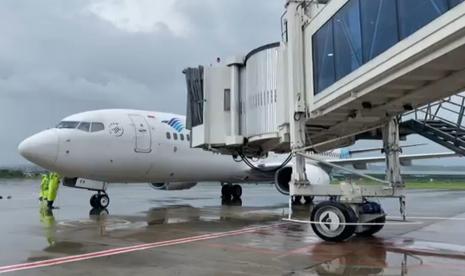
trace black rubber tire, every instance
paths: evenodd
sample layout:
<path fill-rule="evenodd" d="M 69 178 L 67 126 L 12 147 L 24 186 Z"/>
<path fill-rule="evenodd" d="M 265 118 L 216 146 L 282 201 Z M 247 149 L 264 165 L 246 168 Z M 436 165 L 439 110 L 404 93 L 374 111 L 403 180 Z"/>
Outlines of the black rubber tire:
<path fill-rule="evenodd" d="M 373 235 L 382 230 L 386 221 L 386 217 L 385 215 L 383 216 L 378 218 L 372 221 L 369 222 L 372 223 L 384 223 L 381 225 L 373 225 L 368 228 L 364 231 L 355 234 L 358 236 L 365 237 L 369 237 Z"/>
<path fill-rule="evenodd" d="M 90 216 L 100 216 L 109 215 L 109 213 L 107 209 L 93 208 L 92 208 L 89 213 Z"/>
<path fill-rule="evenodd" d="M 98 195 L 98 207 L 96 208 L 105 209 L 109 206 L 110 202 L 110 199 L 107 194 L 102 194 Z"/>
<path fill-rule="evenodd" d="M 297 206 L 302 205 L 302 196 L 293 196 L 292 199 L 292 205 Z"/>
<path fill-rule="evenodd" d="M 221 191 L 223 201 L 224 200 L 231 200 L 232 194 L 232 189 L 233 185 L 229 184 L 225 184 L 227 185 L 223 185 Z"/>
<path fill-rule="evenodd" d="M 353 223 L 357 222 L 357 217 L 354 211 L 349 207 L 337 202 L 328 201 L 324 201 L 315 206 L 312 211 L 310 220 L 316 222 L 321 222 L 325 219 L 329 219 L 328 214 L 326 214 L 325 218 L 321 218 L 321 216 L 324 216 L 326 211 L 333 212 L 333 216 L 335 214 L 341 223 Z M 356 227 L 355 225 L 337 225 L 338 232 L 330 236 L 325 234 L 323 228 L 322 224 L 311 224 L 313 230 L 317 236 L 326 241 L 335 242 L 341 242 L 346 240 L 351 237 L 355 233 Z M 323 226 L 328 229 L 328 226 Z"/>
<path fill-rule="evenodd" d="M 236 199 L 240 199 L 242 195 L 242 187 L 239 185 L 233 185 L 231 189 L 232 195 L 233 198 Z"/>
<path fill-rule="evenodd" d="M 98 194 L 95 194 L 91 196 L 90 200 L 90 204 L 93 208 L 97 208 L 99 207 L 98 202 Z"/>
<path fill-rule="evenodd" d="M 315 196 L 305 196 L 303 197 L 305 202 L 304 204 L 306 205 L 309 205 L 313 203 L 314 197 Z"/>

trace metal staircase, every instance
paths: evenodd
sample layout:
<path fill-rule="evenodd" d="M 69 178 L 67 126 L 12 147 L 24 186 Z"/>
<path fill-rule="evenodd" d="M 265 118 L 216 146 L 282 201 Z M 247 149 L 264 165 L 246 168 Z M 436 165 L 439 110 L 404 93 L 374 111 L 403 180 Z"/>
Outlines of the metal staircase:
<path fill-rule="evenodd" d="M 465 109 L 465 96 L 458 94 L 442 100 L 414 110 L 404 115 L 401 123 L 402 127 L 410 130 L 447 148 L 457 153 L 465 156 L 465 126 L 463 120 Z"/>

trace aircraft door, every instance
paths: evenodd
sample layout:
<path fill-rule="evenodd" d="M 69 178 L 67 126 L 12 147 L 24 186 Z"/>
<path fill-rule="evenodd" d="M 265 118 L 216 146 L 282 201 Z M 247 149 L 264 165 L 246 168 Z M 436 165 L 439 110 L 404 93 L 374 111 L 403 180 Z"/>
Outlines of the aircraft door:
<path fill-rule="evenodd" d="M 135 131 L 135 151 L 141 153 L 150 153 L 152 149 L 151 148 L 151 133 L 150 128 L 146 120 L 143 116 L 139 115 L 131 114 L 129 116 L 134 125 Z"/>

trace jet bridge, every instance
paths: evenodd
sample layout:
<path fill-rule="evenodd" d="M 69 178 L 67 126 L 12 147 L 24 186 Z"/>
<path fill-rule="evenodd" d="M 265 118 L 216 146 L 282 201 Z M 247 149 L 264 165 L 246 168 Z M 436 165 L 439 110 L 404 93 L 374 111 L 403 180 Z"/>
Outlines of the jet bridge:
<path fill-rule="evenodd" d="M 190 89 L 190 106 L 196 115 L 190 118 L 203 117 L 193 125 L 193 147 L 216 148 L 220 151 L 232 153 L 239 148 L 255 156 L 271 151 L 290 151 L 290 119 L 301 117 L 305 122 L 301 135 L 306 145 L 314 145 L 313 149 L 322 151 L 354 143 L 352 138 L 340 139 L 381 126 L 391 118 L 408 111 L 459 92 L 465 85 L 465 6 L 458 1 L 442 0 L 423 1 L 375 0 L 333 0 L 324 5 L 319 1 L 289 1 L 287 11 L 283 18 L 283 41 L 260 47 L 243 56 L 232 58 L 223 65 L 205 67 L 195 74 L 188 74 L 188 83 L 196 75 L 198 84 L 197 88 L 203 95 Z M 202 101 L 202 110 L 193 107 L 198 105 Z M 290 4 L 296 9 L 289 12 Z"/>
<path fill-rule="evenodd" d="M 465 4 L 458 0 L 287 0 L 281 22 L 282 41 L 260 47 L 245 55 L 232 58 L 224 64 L 185 69 L 188 91 L 188 120 L 192 133 L 192 146 L 227 154 L 248 157 L 262 157 L 271 152 L 290 152 L 294 154 L 293 171 L 290 187 L 290 195 L 327 196 L 336 200 L 336 206 L 326 206 L 333 217 L 347 222 L 347 210 L 340 203 L 354 210 L 359 222 L 374 221 L 382 216 L 366 219 L 359 210 L 368 197 L 400 197 L 402 213 L 404 204 L 402 192 L 403 183 L 400 177 L 399 149 L 399 117 L 403 114 L 457 93 L 465 88 Z M 319 152 L 353 144 L 357 137 L 377 136 L 380 129 L 385 146 L 387 170 L 386 181 L 380 181 L 383 185 L 374 187 L 344 186 L 317 187 L 308 182 L 305 171 L 305 158 L 312 158 L 312 162 L 325 163 L 309 156 L 308 151 Z M 342 240 L 345 235 L 329 238 L 331 231 L 318 229 L 318 222 L 314 230 L 325 239 Z M 311 216 L 321 223 L 325 212 Z"/>

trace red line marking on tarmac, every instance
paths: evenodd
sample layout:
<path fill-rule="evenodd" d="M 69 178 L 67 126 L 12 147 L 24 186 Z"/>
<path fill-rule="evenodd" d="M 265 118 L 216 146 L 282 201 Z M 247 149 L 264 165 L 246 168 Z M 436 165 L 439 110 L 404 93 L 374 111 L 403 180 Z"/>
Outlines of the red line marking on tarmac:
<path fill-rule="evenodd" d="M 138 251 L 146 250 L 160 247 L 191 243 L 193 242 L 214 239 L 256 232 L 263 229 L 271 228 L 282 225 L 284 224 L 282 223 L 265 226 L 253 227 L 230 231 L 226 232 L 212 233 L 196 236 L 165 241 L 156 242 L 118 248 L 82 254 L 56 258 L 47 260 L 26 263 L 3 266 L 0 267 L 0 274 L 43 267 L 51 266 L 68 263 L 92 259 L 108 256 L 116 255 Z"/>

